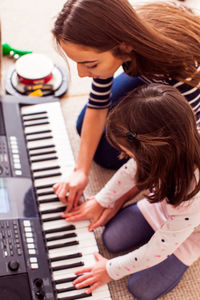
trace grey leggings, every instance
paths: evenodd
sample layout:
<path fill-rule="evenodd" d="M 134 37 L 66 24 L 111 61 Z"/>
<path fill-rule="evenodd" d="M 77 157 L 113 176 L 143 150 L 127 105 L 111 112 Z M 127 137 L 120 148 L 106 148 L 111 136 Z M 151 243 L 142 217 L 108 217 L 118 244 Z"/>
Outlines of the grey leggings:
<path fill-rule="evenodd" d="M 137 300 L 152 300 L 156 299 L 172 290 L 179 282 L 188 267 L 181 262 L 176 256 L 172 254 L 164 261 L 150 268 L 133 274 L 128 281 L 128 290 Z M 115 253 L 128 250 L 140 244 L 148 241 L 154 233 L 154 231 L 145 219 L 138 208 L 136 203 L 121 210 L 106 226 L 103 235 L 103 240 L 105 245 L 110 252 Z"/>

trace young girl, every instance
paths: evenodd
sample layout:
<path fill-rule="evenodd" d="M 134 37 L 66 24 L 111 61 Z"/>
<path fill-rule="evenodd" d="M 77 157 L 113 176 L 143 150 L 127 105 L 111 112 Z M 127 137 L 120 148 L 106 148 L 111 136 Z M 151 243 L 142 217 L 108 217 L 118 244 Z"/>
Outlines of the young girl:
<path fill-rule="evenodd" d="M 197 122 L 200 118 L 200 107 L 199 103 L 200 95 L 199 83 L 200 79 L 200 74 L 198 70 L 200 59 L 200 18 L 179 6 L 167 3 L 158 3 L 148 4 L 134 9 L 127 0 L 68 0 L 57 18 L 53 31 L 54 36 L 58 44 L 66 55 L 77 63 L 78 72 L 80 77 L 88 76 L 93 78 L 92 89 L 88 103 L 79 116 L 77 123 L 77 129 L 81 137 L 80 149 L 78 154 L 74 171 L 70 178 L 54 186 L 55 192 L 62 201 L 66 201 L 66 194 L 68 194 L 68 211 L 75 207 L 82 193 L 88 182 L 90 167 L 93 158 L 99 164 L 103 167 L 117 169 L 127 160 L 118 160 L 119 151 L 110 146 L 106 138 L 104 128 L 108 110 L 113 106 L 131 90 L 146 83 L 159 82 L 176 87 L 184 95 L 195 111 Z M 113 75 L 121 65 L 124 72 L 113 80 Z"/>
<path fill-rule="evenodd" d="M 82 204 L 72 212 L 64 215 L 70 222 L 90 218 L 94 219 L 89 229 L 91 230 L 107 222 L 111 215 L 116 214 L 106 225 L 103 235 L 103 241 L 108 250 L 114 253 L 130 250 L 130 253 L 107 260 L 98 254 L 94 254 L 99 262 L 91 268 L 83 268 L 75 274 L 84 274 L 74 281 L 76 288 L 90 286 L 87 290 L 88 294 L 99 286 L 108 282 L 112 279 L 117 280 L 129 274 L 128 289 L 137 300 L 153 300 L 169 292 L 176 286 L 187 269 L 200 255 L 200 137 L 197 130 L 193 111 L 185 99 L 175 88 L 164 85 L 152 84 L 138 88 L 132 92 L 122 101 L 118 104 L 110 114 L 107 123 L 107 135 L 108 139 L 114 147 L 131 158 L 126 164 L 119 169 L 107 184 L 98 194 Z M 128 194 L 136 185 L 139 190 L 146 190 L 146 198 L 128 206 L 116 213 L 122 203 L 128 199 Z M 141 244 L 145 244 L 136 250 L 131 250 Z"/>

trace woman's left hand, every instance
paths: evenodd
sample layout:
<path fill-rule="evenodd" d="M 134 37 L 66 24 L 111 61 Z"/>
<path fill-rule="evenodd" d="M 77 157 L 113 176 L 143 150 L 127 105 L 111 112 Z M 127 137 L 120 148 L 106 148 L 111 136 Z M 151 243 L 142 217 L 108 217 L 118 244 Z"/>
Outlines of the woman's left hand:
<path fill-rule="evenodd" d="M 73 283 L 77 289 L 83 288 L 87 286 L 91 286 L 86 290 L 86 294 L 89 294 L 99 287 L 105 284 L 106 284 L 112 280 L 108 274 L 106 270 L 106 264 L 108 260 L 102 256 L 98 253 L 94 253 L 94 256 L 97 262 L 93 267 L 85 267 L 79 270 L 74 274 L 78 275 L 83 274 L 74 281 Z"/>

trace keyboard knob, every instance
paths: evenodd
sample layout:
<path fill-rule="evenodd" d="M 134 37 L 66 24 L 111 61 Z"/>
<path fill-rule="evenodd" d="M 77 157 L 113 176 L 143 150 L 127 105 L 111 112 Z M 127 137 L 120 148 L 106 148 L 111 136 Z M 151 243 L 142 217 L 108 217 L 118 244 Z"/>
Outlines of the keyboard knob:
<path fill-rule="evenodd" d="M 43 300 L 45 296 L 45 294 L 43 290 L 38 290 L 40 291 L 36 291 L 35 294 L 36 295 L 38 299 Z"/>
<path fill-rule="evenodd" d="M 34 285 L 35 283 L 36 287 L 40 288 L 43 284 L 43 280 L 41 278 L 36 278 L 34 281 Z"/>
<path fill-rule="evenodd" d="M 8 266 L 8 268 L 12 271 L 17 271 L 19 268 L 19 262 L 14 260 L 10 260 L 12 261 L 9 261 Z"/>

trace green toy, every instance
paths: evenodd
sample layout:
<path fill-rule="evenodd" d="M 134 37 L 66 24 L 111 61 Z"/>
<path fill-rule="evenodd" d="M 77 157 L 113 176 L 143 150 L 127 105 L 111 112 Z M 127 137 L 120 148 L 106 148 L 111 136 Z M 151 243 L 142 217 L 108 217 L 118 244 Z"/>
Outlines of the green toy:
<path fill-rule="evenodd" d="M 18 50 L 13 48 L 8 44 L 6 43 L 2 43 L 2 54 L 5 55 L 10 55 L 14 57 L 16 59 L 26 54 L 32 53 L 32 51 L 28 51 Z"/>

